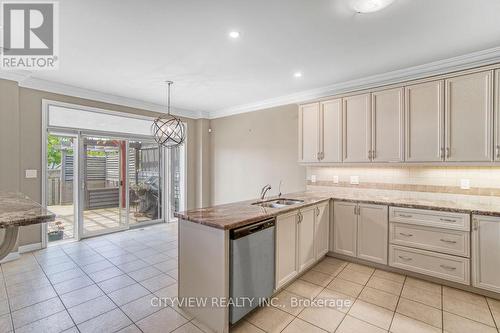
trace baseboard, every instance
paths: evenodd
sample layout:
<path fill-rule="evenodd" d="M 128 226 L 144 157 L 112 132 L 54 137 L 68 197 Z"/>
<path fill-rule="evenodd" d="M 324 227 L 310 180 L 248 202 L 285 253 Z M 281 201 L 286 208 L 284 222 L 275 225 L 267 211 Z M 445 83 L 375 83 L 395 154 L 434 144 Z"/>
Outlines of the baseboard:
<path fill-rule="evenodd" d="M 31 252 L 36 250 L 40 250 L 42 247 L 42 243 L 32 243 L 34 244 L 22 245 L 24 246 L 19 246 L 18 251 L 18 253 L 22 253 Z"/>

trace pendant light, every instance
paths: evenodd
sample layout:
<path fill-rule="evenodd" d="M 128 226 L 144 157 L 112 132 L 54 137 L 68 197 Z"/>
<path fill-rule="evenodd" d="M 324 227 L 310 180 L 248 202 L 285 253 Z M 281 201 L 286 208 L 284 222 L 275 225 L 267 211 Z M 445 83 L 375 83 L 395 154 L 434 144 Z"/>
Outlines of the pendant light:
<path fill-rule="evenodd" d="M 183 144 L 185 140 L 185 132 L 184 125 L 180 119 L 170 114 L 170 90 L 173 83 L 172 81 L 166 81 L 167 85 L 167 116 L 165 117 L 160 116 L 153 121 L 152 127 L 152 131 L 155 141 L 159 144 L 167 148 L 172 149 L 177 147 Z"/>

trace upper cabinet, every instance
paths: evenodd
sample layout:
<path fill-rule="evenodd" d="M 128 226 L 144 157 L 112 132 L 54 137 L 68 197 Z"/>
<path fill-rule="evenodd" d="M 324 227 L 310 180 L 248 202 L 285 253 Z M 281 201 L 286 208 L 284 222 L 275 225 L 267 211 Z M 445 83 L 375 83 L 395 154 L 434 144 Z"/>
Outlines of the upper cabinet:
<path fill-rule="evenodd" d="M 495 117 L 494 115 L 495 123 L 495 141 L 494 146 L 495 144 L 494 151 L 495 161 L 500 161 L 500 70 L 495 70 L 495 90 L 494 97 Z"/>
<path fill-rule="evenodd" d="M 372 125 L 371 116 L 371 103 L 370 94 L 364 94 L 362 95 L 351 96 L 343 99 L 343 111 L 342 115 L 343 119 L 343 162 L 370 162 L 371 152 L 371 129 Z"/>
<path fill-rule="evenodd" d="M 320 103 L 320 161 L 328 163 L 341 162 L 342 160 L 342 99 L 335 99 Z"/>
<path fill-rule="evenodd" d="M 405 160 L 411 162 L 429 162 L 442 161 L 444 157 L 444 95 L 444 81 L 441 80 L 408 86 L 405 89 Z"/>
<path fill-rule="evenodd" d="M 309 104 L 300 106 L 299 113 L 299 161 L 307 163 L 308 162 L 319 162 L 318 152 L 319 154 L 319 103 Z"/>
<path fill-rule="evenodd" d="M 373 162 L 399 162 L 404 160 L 403 151 L 404 147 L 403 142 L 403 88 L 394 89 L 372 92 L 372 143 L 371 158 Z"/>
<path fill-rule="evenodd" d="M 493 71 L 486 71 L 477 73 L 459 76 L 445 80 L 445 123 L 446 127 L 445 136 L 445 157 L 446 161 L 460 162 L 469 162 L 492 161 L 493 104 Z"/>

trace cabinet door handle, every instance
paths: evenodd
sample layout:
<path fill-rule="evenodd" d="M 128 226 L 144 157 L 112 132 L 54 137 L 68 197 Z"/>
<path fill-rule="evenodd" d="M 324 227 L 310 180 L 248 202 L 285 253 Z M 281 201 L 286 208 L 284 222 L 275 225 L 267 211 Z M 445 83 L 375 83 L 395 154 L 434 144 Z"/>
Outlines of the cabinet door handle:
<path fill-rule="evenodd" d="M 373 161 L 376 157 L 376 151 L 374 150 L 372 150 L 372 159 Z"/>
<path fill-rule="evenodd" d="M 450 158 L 451 154 L 450 153 L 450 149 L 448 146 L 446 149 L 446 158 Z"/>
<path fill-rule="evenodd" d="M 303 218 L 301 213 L 299 211 L 297 215 L 298 217 L 298 223 L 300 224 L 302 222 L 302 218 Z"/>
<path fill-rule="evenodd" d="M 500 145 L 497 145 L 496 148 L 496 157 L 499 158 L 500 158 Z"/>
<path fill-rule="evenodd" d="M 403 256 L 399 256 L 400 259 L 407 261 L 411 261 L 412 259 L 413 258 Z"/>
<path fill-rule="evenodd" d="M 456 241 L 444 239 L 440 239 L 440 241 L 447 243 L 454 244 L 458 242 Z"/>
<path fill-rule="evenodd" d="M 440 156 L 443 160 L 445 157 L 445 148 L 443 147 L 439 150 L 441 151 Z"/>
<path fill-rule="evenodd" d="M 407 237 L 411 237 L 414 235 L 412 234 L 404 233 L 400 233 L 400 235 Z"/>
<path fill-rule="evenodd" d="M 474 218 L 473 221 L 473 230 L 476 230 L 476 232 L 479 228 L 479 223 L 477 218 Z"/>
<path fill-rule="evenodd" d="M 400 217 L 408 218 L 412 218 L 413 216 L 412 215 L 404 214 L 399 214 Z"/>
<path fill-rule="evenodd" d="M 456 267 L 449 266 L 445 265 L 440 265 L 441 268 L 452 271 L 457 269 L 456 268 Z"/>
<path fill-rule="evenodd" d="M 456 223 L 456 220 L 455 219 L 441 218 L 440 217 L 440 221 L 445 222 Z"/>
<path fill-rule="evenodd" d="M 319 216 L 320 212 L 320 210 L 317 206 L 316 208 L 316 216 Z"/>

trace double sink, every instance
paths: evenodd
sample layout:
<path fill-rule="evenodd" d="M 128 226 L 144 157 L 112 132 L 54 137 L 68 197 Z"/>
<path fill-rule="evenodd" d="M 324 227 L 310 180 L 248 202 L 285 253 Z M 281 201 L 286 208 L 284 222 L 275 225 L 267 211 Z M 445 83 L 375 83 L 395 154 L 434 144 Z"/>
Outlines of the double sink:
<path fill-rule="evenodd" d="M 305 202 L 302 200 L 301 200 L 281 198 L 279 199 L 275 199 L 264 201 L 263 201 L 252 203 L 252 205 L 255 205 L 267 208 L 282 208 L 287 207 L 293 205 L 299 204 Z"/>

